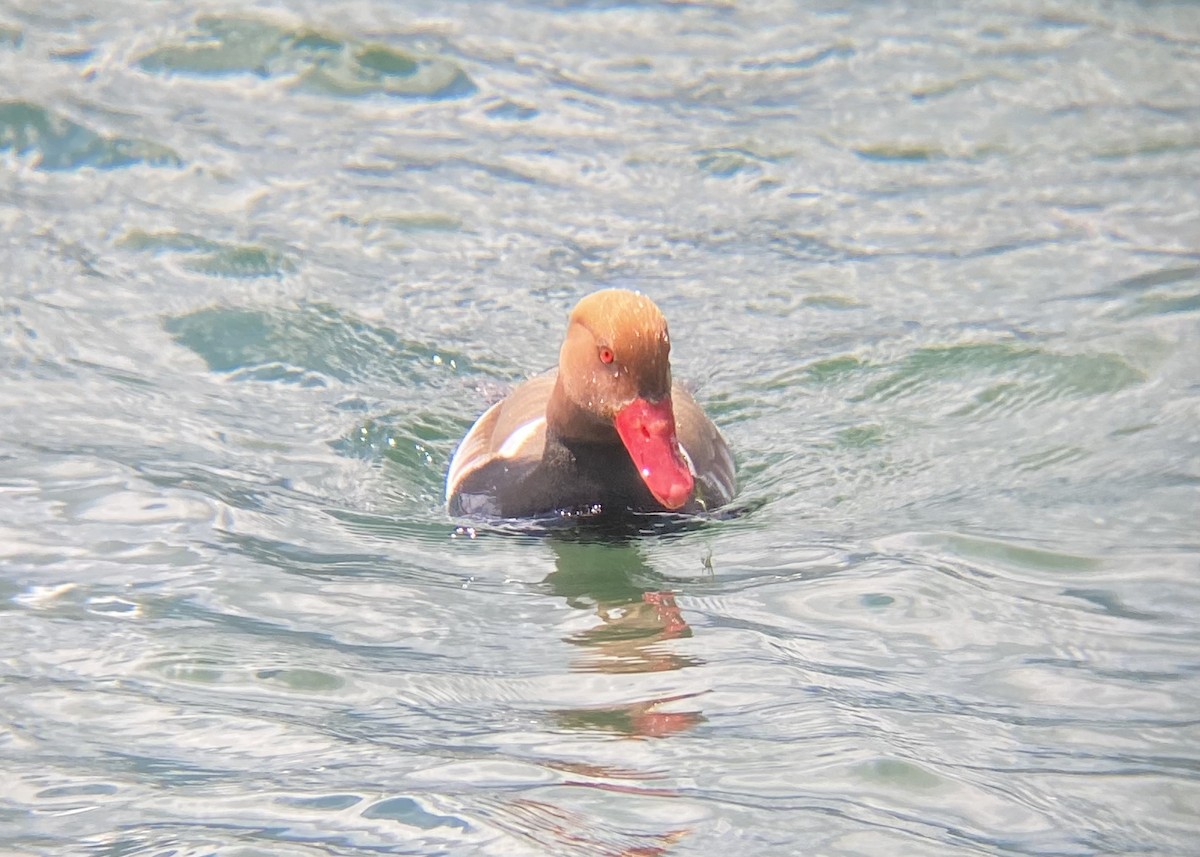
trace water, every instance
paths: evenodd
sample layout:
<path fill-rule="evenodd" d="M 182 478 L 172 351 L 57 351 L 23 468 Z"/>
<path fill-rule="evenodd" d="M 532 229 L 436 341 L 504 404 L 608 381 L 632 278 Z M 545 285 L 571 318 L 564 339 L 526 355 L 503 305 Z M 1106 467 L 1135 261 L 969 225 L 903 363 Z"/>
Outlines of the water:
<path fill-rule="evenodd" d="M 13 854 L 1093 855 L 1195 853 L 1200 832 L 1200 527 L 1200 6 L 1179 3 L 933 4 L 298 3 L 230 11 L 181 3 L 6 3 L 0 6 L 0 608 L 0 851 Z M 737 452 L 740 516 L 618 540 L 456 528 L 440 509 L 443 473 L 458 436 L 507 385 L 552 363 L 567 311 L 582 293 L 607 285 L 643 288 L 672 322 L 676 375 L 690 379 Z"/>

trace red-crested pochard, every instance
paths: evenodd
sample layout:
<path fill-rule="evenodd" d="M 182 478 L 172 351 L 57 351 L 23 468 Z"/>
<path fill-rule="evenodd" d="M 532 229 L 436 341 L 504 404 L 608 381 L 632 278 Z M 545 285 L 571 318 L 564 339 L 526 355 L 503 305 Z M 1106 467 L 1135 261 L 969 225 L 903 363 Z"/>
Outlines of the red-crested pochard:
<path fill-rule="evenodd" d="M 461 441 L 450 463 L 446 486 L 448 511 L 453 515 L 517 519 L 542 515 L 634 511 L 669 511 L 693 513 L 714 509 L 732 500 L 735 487 L 733 458 L 720 432 L 688 392 L 670 377 L 668 324 L 658 307 L 646 295 L 622 289 L 607 289 L 582 298 L 571 314 L 557 369 L 518 385 L 509 396 L 484 412 Z"/>

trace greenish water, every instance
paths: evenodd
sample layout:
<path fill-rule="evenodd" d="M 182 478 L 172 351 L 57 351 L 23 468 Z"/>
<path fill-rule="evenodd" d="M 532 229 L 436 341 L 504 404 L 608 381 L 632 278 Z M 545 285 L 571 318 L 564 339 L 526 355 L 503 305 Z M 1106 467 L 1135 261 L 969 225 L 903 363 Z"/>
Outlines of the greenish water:
<path fill-rule="evenodd" d="M 1200 825 L 1200 6 L 1183 3 L 936 4 L 606 3 L 298 3 L 228 11 L 179 3 L 8 3 L 0 5 L 0 682 L 0 852 L 15 854 L 1089 855 L 1194 853 Z M 614 540 L 461 527 L 441 510 L 443 474 L 458 437 L 508 385 L 553 363 L 566 314 L 581 294 L 610 285 L 646 290 L 670 318 L 675 366 L 723 428 L 738 459 L 741 515 Z"/>

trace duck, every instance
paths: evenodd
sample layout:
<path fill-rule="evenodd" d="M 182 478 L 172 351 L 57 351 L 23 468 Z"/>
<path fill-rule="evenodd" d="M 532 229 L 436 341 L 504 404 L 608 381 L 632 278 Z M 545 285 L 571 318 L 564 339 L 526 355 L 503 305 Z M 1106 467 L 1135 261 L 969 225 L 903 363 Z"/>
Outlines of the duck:
<path fill-rule="evenodd" d="M 454 517 L 489 519 L 523 519 L 547 516 L 612 515 L 653 512 L 693 515 L 709 512 L 732 501 L 736 488 L 734 459 L 721 432 L 684 386 L 673 380 L 669 358 L 671 342 L 667 322 L 659 307 L 646 294 L 613 287 L 584 296 L 570 313 L 556 368 L 521 383 L 479 417 L 459 443 L 449 465 L 445 487 L 447 511 Z"/>

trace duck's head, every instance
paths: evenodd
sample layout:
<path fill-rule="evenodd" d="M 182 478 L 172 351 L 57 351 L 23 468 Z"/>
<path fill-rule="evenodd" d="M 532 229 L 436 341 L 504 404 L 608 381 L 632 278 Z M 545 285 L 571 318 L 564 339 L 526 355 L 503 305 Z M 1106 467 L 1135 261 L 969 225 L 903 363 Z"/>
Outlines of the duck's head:
<path fill-rule="evenodd" d="M 559 362 L 558 395 L 564 396 L 570 405 L 548 415 L 557 431 L 566 438 L 601 439 L 616 433 L 650 492 L 666 509 L 680 509 L 692 495 L 695 482 L 678 441 L 671 396 L 670 341 L 666 319 L 653 301 L 639 293 L 622 289 L 607 289 L 584 297 L 572 311 Z"/>

